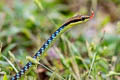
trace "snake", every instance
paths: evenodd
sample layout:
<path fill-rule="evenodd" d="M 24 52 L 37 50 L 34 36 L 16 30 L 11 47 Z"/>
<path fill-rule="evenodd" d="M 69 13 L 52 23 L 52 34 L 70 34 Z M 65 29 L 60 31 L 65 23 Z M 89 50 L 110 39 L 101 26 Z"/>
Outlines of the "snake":
<path fill-rule="evenodd" d="M 41 58 L 39 57 L 46 52 L 49 48 L 49 47 L 53 46 L 52 45 L 56 40 L 57 39 L 62 35 L 60 34 L 62 34 L 74 26 L 74 25 L 79 24 L 80 24 L 89 20 L 93 18 L 94 14 L 93 10 L 92 12 L 91 10 L 91 15 L 90 16 L 86 15 L 77 15 L 70 18 L 56 30 L 49 38 L 42 46 L 36 53 L 32 58 L 35 59 L 38 59 L 38 61 L 40 60 L 37 58 Z M 35 64 L 31 61 L 29 61 L 21 70 L 12 77 L 11 78 L 10 80 L 16 80 L 20 79 L 23 75 L 25 75 L 26 72 L 30 70 L 29 69 Z"/>

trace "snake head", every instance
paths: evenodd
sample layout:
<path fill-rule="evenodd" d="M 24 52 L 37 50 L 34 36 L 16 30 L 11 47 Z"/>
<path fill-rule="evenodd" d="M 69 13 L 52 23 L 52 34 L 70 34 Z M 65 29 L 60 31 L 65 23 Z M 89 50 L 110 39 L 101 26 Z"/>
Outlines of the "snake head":
<path fill-rule="evenodd" d="M 87 19 L 90 19 L 90 16 L 81 16 L 81 21 L 83 21 Z"/>
<path fill-rule="evenodd" d="M 81 20 L 83 21 L 87 19 L 92 19 L 94 16 L 94 11 L 92 9 L 91 14 L 91 16 L 81 16 Z"/>
<path fill-rule="evenodd" d="M 82 23 L 88 21 L 88 20 L 93 18 L 94 17 L 94 13 L 95 12 L 91 11 L 91 16 L 89 16 L 77 15 L 67 20 L 63 25 L 66 26 L 70 24 L 72 25 L 73 24 L 77 24 Z"/>

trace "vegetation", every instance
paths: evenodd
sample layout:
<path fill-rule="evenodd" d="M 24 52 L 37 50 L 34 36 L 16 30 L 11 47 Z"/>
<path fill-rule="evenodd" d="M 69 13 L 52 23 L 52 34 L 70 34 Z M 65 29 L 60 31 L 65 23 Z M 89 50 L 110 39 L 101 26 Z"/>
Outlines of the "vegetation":
<path fill-rule="evenodd" d="M 80 24 L 73 28 L 68 32 L 62 35 L 60 39 L 58 39 L 54 46 L 49 49 L 41 58 L 40 65 L 36 68 L 34 68 L 27 73 L 23 78 L 23 80 L 119 80 L 120 78 L 120 34 L 119 36 L 120 30 L 120 15 L 119 17 L 120 11 L 120 0 L 32 0 L 0 0 L 0 80 L 8 80 L 15 74 L 28 62 L 26 59 L 27 56 L 33 56 L 42 45 L 56 29 L 60 27 L 67 19 L 77 14 L 88 15 L 91 13 L 91 9 L 93 9 L 95 13 L 95 17 L 91 20 L 86 23 Z"/>

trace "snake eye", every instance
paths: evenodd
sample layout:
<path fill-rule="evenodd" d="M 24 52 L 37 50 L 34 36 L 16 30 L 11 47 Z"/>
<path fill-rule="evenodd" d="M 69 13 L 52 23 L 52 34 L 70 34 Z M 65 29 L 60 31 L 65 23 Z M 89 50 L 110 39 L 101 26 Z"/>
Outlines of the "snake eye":
<path fill-rule="evenodd" d="M 82 17 L 81 20 L 84 21 L 85 19 L 85 17 Z"/>

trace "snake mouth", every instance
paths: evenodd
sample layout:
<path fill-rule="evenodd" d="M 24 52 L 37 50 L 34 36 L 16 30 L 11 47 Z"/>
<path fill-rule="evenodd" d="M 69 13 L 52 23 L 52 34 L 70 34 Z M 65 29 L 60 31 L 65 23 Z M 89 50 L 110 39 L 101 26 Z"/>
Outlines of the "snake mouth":
<path fill-rule="evenodd" d="M 94 16 L 94 11 L 92 9 L 91 14 L 90 16 L 84 16 L 85 19 L 92 19 Z"/>

